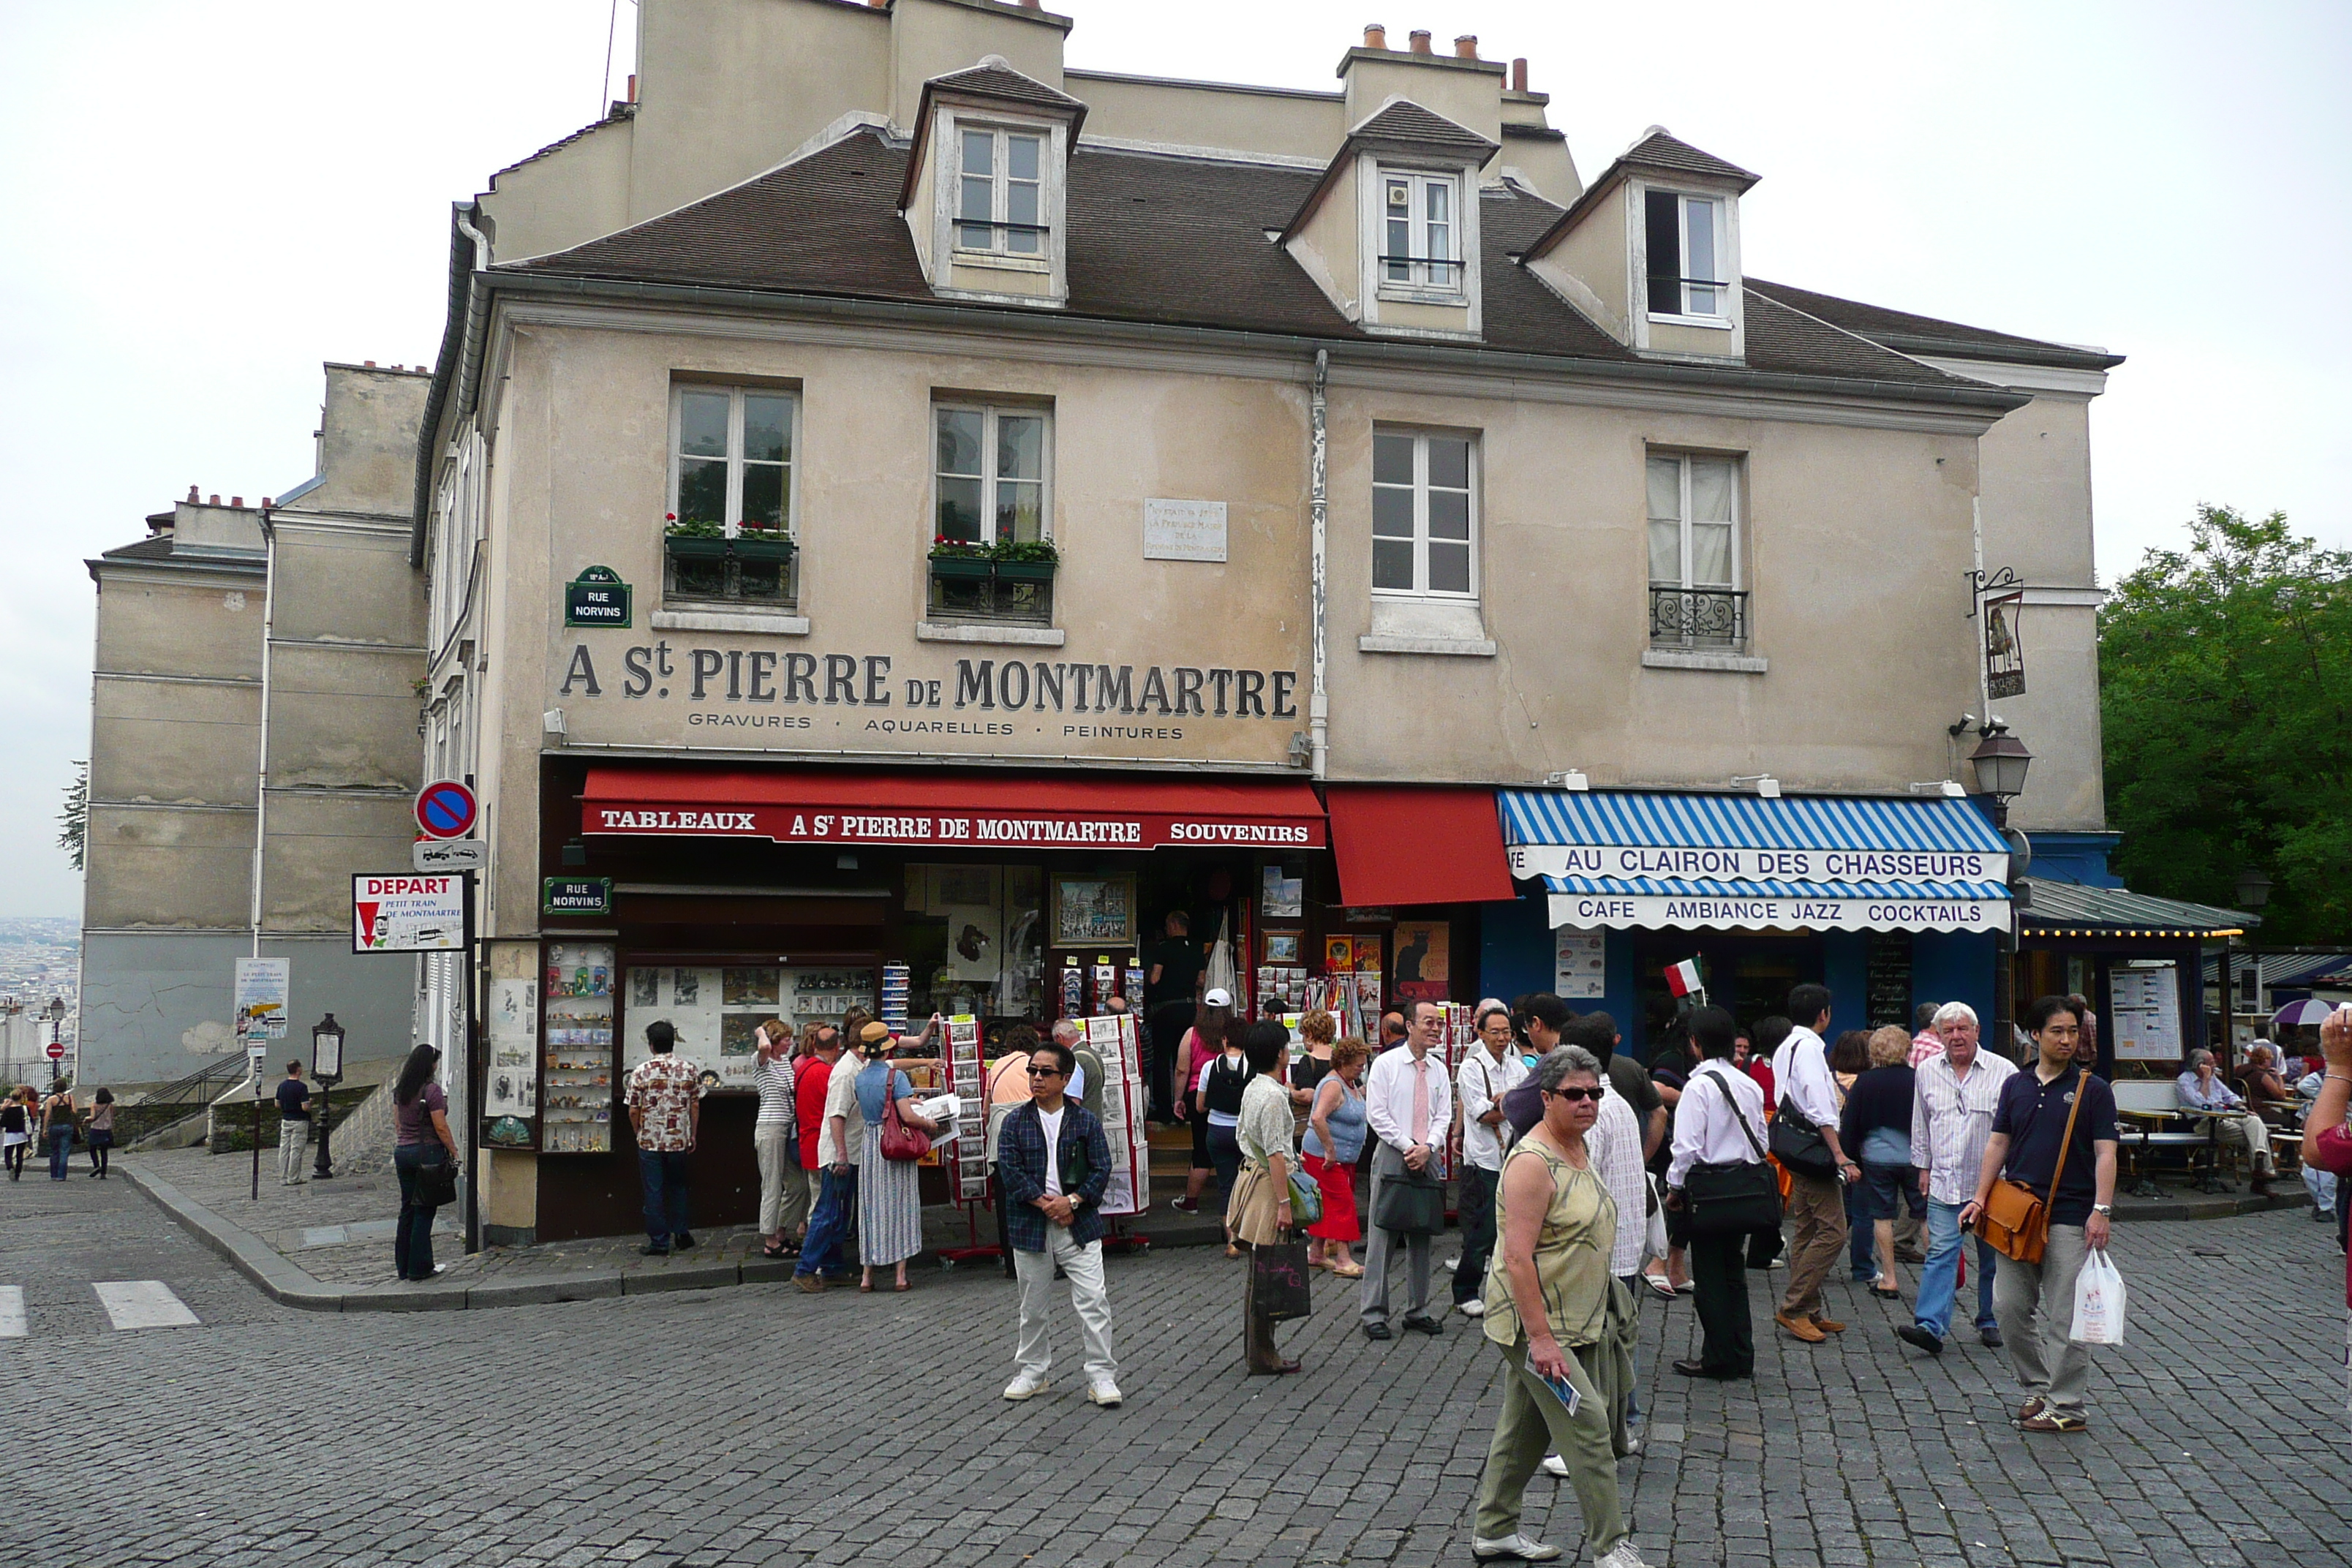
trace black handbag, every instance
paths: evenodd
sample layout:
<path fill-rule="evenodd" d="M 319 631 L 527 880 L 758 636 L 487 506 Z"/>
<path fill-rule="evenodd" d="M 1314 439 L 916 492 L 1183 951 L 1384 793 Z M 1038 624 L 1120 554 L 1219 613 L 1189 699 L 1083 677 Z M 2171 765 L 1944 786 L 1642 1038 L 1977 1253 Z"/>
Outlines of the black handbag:
<path fill-rule="evenodd" d="M 1373 1223 L 1380 1229 L 1404 1236 L 1436 1236 L 1444 1229 L 1444 1197 L 1443 1183 L 1429 1167 L 1417 1172 L 1408 1168 L 1396 1173 L 1378 1173 L 1378 1196 L 1374 1205 Z"/>
<path fill-rule="evenodd" d="M 1255 1245 L 1252 1250 L 1250 1287 L 1254 1306 L 1262 1318 L 1270 1322 L 1308 1318 L 1312 1307 L 1307 1243 L 1303 1239 L 1295 1241 L 1285 1240 Z"/>
<path fill-rule="evenodd" d="M 1717 1075 L 1708 1074 L 1726 1099 L 1757 1157 L 1755 1161 L 1694 1163 L 1686 1172 L 1683 1189 L 1690 1235 L 1700 1237 L 1769 1231 L 1777 1235 L 1783 1215 L 1777 1177 L 1765 1159 L 1765 1152 L 1727 1087 Z"/>
<path fill-rule="evenodd" d="M 457 1196 L 457 1163 L 443 1150 L 439 1159 L 420 1163 L 415 1178 L 416 1200 L 420 1206 L 436 1208 L 455 1204 Z"/>
<path fill-rule="evenodd" d="M 1769 1142 L 1771 1153 L 1792 1173 L 1833 1181 L 1839 1169 L 1817 1124 L 1798 1109 L 1789 1096 L 1783 1095 L 1777 1116 L 1770 1124 Z"/>

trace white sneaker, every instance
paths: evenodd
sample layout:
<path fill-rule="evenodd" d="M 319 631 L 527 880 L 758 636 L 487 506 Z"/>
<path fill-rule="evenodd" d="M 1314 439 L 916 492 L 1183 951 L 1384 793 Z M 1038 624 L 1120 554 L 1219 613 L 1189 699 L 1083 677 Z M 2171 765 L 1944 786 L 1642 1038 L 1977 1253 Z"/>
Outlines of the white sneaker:
<path fill-rule="evenodd" d="M 1545 1456 L 1539 1467 L 1542 1473 L 1559 1479 L 1567 1479 L 1570 1473 L 1568 1466 L 1563 1458 L 1555 1453 Z"/>
<path fill-rule="evenodd" d="M 1106 1407 L 1117 1407 L 1122 1404 L 1122 1395 L 1114 1383 L 1106 1380 L 1093 1383 L 1089 1387 L 1087 1397 L 1090 1403 Z"/>
<path fill-rule="evenodd" d="M 1463 1315 L 1474 1319 L 1482 1318 L 1486 1310 L 1482 1299 L 1474 1298 L 1458 1304 L 1457 1309 Z"/>
<path fill-rule="evenodd" d="M 1514 1560 L 1531 1562 L 1547 1562 L 1559 1559 L 1563 1554 L 1562 1548 L 1537 1542 L 1520 1533 L 1498 1539 L 1473 1538 L 1473 1557 L 1478 1561 Z M 1618 1563 L 1604 1558 L 1595 1568 L 1619 1568 Z"/>
<path fill-rule="evenodd" d="M 1048 1384 L 1044 1378 L 1024 1373 L 1017 1376 L 1003 1391 L 1003 1398 L 1008 1401 L 1017 1402 L 1025 1401 L 1047 1390 Z"/>
<path fill-rule="evenodd" d="M 1643 1557 L 1632 1539 L 1628 1537 L 1620 1542 L 1618 1546 L 1596 1560 L 1594 1568 L 1653 1568 Z"/>

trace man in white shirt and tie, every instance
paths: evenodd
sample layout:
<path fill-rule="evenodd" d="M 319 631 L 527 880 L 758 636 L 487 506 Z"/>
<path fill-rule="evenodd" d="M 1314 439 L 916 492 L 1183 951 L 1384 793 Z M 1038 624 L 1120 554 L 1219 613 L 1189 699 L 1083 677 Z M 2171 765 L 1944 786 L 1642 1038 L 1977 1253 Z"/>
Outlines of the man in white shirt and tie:
<path fill-rule="evenodd" d="M 1761 1088 L 1753 1078 L 1732 1065 L 1733 1045 L 1741 1033 L 1730 1014 L 1717 1006 L 1696 1008 L 1686 1020 L 1690 1037 L 1704 1058 L 1691 1075 L 1677 1103 L 1667 1182 L 1669 1209 L 1684 1208 L 1683 1188 L 1694 1164 L 1763 1163 L 1766 1107 Z M 1754 1344 L 1746 1279 L 1748 1236 L 1736 1233 L 1689 1237 L 1687 1246 L 1703 1342 L 1699 1358 L 1673 1362 L 1674 1371 L 1685 1376 L 1731 1380 L 1753 1375 Z"/>
<path fill-rule="evenodd" d="M 1790 1224 L 1788 1286 L 1775 1322 L 1799 1341 L 1817 1344 L 1846 1325 L 1822 1315 L 1822 1286 L 1848 1239 L 1843 1182 L 1859 1180 L 1860 1169 L 1841 1148 L 1838 1131 L 1840 1107 L 1822 1033 L 1830 1026 L 1832 996 L 1827 987 L 1810 984 L 1793 987 L 1789 997 L 1789 1015 L 1796 1025 L 1775 1054 L 1771 1067 L 1783 1106 L 1791 1106 L 1817 1127 L 1834 1169 L 1821 1175 L 1792 1167 L 1785 1213 Z"/>
<path fill-rule="evenodd" d="M 1387 1051 L 1376 1058 L 1367 1077 L 1367 1120 L 1378 1141 L 1371 1169 L 1370 1212 L 1373 1217 L 1360 1298 L 1361 1325 L 1367 1339 L 1391 1339 L 1388 1275 L 1398 1240 L 1404 1241 L 1409 1261 L 1409 1289 L 1403 1327 L 1436 1336 L 1443 1327 L 1429 1312 L 1432 1235 L 1392 1233 L 1377 1225 L 1384 1183 L 1426 1170 L 1444 1143 L 1451 1125 L 1452 1096 L 1444 1068 L 1434 1049 L 1443 1016 L 1436 1003 L 1414 1001 L 1403 1004 L 1406 1027 L 1404 1048 Z"/>

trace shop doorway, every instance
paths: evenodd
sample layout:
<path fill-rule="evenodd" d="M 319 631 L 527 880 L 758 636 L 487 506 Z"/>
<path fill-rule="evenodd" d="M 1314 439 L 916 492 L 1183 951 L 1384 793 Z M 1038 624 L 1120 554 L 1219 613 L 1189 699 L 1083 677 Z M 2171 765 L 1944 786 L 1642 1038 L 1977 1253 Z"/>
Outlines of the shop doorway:
<path fill-rule="evenodd" d="M 1785 1014 L 1789 990 L 1800 984 L 1825 981 L 1824 944 L 1819 933 L 1798 931 L 1633 931 L 1637 996 L 1644 1055 L 1680 1005 L 1664 978 L 1666 968 L 1685 959 L 1696 959 L 1709 1004 L 1727 1008 L 1743 1029 L 1751 1029 L 1761 1017 Z"/>

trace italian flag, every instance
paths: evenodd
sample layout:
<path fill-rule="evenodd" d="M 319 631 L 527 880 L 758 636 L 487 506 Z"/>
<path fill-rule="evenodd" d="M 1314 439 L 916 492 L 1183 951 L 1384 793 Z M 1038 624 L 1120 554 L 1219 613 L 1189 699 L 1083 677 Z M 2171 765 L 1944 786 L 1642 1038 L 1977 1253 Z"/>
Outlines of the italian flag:
<path fill-rule="evenodd" d="M 1666 968 L 1664 975 L 1672 994 L 1678 998 L 1703 992 L 1703 984 L 1696 959 L 1683 961 Z"/>

